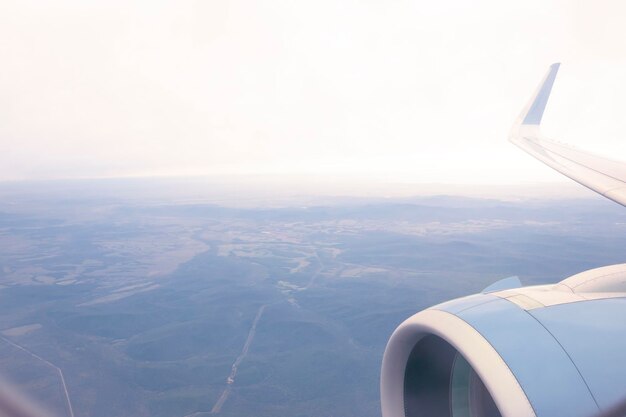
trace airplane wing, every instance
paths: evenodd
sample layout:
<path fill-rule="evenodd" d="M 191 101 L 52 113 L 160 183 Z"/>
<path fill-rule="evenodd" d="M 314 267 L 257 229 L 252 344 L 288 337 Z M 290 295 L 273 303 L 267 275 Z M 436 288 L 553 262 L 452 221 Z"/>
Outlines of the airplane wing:
<path fill-rule="evenodd" d="M 626 207 L 626 163 L 612 160 L 544 137 L 541 132 L 540 125 L 545 108 L 560 64 L 554 63 L 550 68 L 534 94 L 512 127 L 509 140 L 532 156 L 561 173 L 596 192 Z"/>

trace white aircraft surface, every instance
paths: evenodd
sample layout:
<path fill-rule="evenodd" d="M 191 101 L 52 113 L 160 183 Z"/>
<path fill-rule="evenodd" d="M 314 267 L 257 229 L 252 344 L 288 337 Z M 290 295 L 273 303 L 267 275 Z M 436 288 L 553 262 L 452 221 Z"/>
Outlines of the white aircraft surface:
<path fill-rule="evenodd" d="M 620 403 L 626 394 L 626 263 L 584 271 L 554 284 L 522 287 L 516 276 L 501 280 L 477 294 L 440 304 L 415 314 L 400 325 L 391 336 L 384 354 L 381 373 L 381 404 L 383 417 L 557 417 L 626 416 L 626 403 Z M 626 206 L 626 164 L 601 157 L 543 137 L 539 126 L 560 64 L 553 64 L 530 101 L 512 127 L 510 141 L 549 166 L 615 202 Z"/>

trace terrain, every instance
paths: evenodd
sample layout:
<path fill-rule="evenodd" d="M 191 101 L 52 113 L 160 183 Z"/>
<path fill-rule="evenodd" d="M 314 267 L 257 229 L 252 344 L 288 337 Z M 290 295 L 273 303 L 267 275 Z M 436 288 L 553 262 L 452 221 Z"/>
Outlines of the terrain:
<path fill-rule="evenodd" d="M 445 300 L 477 292 L 498 279 L 517 274 L 526 285 L 554 282 L 585 269 L 626 261 L 626 212 L 613 203 L 592 199 L 506 201 L 448 196 L 401 198 L 328 198 L 288 204 L 230 204 L 227 200 L 122 192 L 113 184 L 94 181 L 64 186 L 57 183 L 0 184 L 0 375 L 60 416 L 271 416 L 379 416 L 378 383 L 380 362 L 388 336 L 401 321 L 417 311 Z"/>

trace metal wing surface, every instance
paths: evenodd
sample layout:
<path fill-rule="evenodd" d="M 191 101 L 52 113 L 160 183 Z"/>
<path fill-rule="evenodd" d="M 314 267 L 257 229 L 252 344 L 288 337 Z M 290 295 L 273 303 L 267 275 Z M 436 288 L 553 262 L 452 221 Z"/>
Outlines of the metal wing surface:
<path fill-rule="evenodd" d="M 541 120 L 560 64 L 554 63 L 550 68 L 533 96 L 512 127 L 509 140 L 523 150 L 552 168 L 596 192 L 626 207 L 626 163 L 613 160 L 547 138 L 542 135 L 540 128 Z"/>

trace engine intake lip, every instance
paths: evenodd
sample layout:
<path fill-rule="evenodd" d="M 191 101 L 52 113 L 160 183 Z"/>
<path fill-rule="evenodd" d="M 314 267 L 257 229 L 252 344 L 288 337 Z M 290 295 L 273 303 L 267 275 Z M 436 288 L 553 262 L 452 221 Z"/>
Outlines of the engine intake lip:
<path fill-rule="evenodd" d="M 383 417 L 405 417 L 405 401 L 404 394 L 405 372 L 411 353 L 420 340 L 429 335 L 434 335 L 444 340 L 464 357 L 482 380 L 503 417 L 532 417 L 536 415 L 525 394 L 512 372 L 497 352 L 482 335 L 471 326 L 453 314 L 433 309 L 429 309 L 416 314 L 405 321 L 394 331 L 384 352 L 381 374 L 381 405 Z"/>

